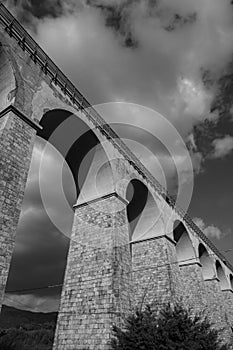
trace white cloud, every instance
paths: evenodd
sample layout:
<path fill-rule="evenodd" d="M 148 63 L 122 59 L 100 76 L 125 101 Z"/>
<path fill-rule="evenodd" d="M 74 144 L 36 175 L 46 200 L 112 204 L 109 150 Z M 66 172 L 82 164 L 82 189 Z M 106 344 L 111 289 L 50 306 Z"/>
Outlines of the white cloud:
<path fill-rule="evenodd" d="M 53 312 L 58 310 L 59 303 L 60 301 L 60 297 L 59 295 L 51 296 L 39 296 L 31 294 L 19 294 L 7 293 L 5 296 L 4 300 L 4 304 L 12 307 L 29 311 L 36 312 Z"/>
<path fill-rule="evenodd" d="M 227 135 L 222 138 L 216 139 L 213 142 L 214 150 L 212 154 L 211 155 L 212 158 L 222 158 L 230 154 L 233 150 L 233 137 L 229 135 Z"/>
<path fill-rule="evenodd" d="M 207 237 L 217 239 L 219 240 L 220 239 L 226 234 L 229 232 L 224 232 L 217 227 L 213 225 L 206 226 L 206 225 L 203 220 L 204 219 L 198 218 L 197 217 L 193 219 L 194 223 L 202 230 Z"/>
<path fill-rule="evenodd" d="M 96 103 L 122 100 L 141 104 L 158 110 L 177 126 L 185 137 L 196 123 L 210 117 L 209 108 L 215 92 L 206 89 L 202 81 L 201 69 L 209 68 L 219 75 L 226 63 L 230 60 L 233 47 L 233 25 L 231 19 L 231 9 L 229 1 L 206 0 L 202 1 L 172 0 L 163 2 L 159 2 L 157 9 L 153 12 L 146 1 L 139 1 L 124 10 L 124 26 L 129 30 L 138 43 L 138 47 L 132 49 L 124 47 L 119 35 L 112 28 L 106 27 L 105 22 L 106 13 L 95 7 L 89 6 L 83 2 L 83 6 L 77 8 L 72 1 L 65 1 L 73 10 L 72 14 L 64 10 L 64 15 L 55 19 L 47 18 L 38 22 L 37 39 L 41 44 L 92 102 Z M 196 21 L 178 26 L 174 31 L 164 30 L 171 21 L 176 13 L 185 16 L 196 12 Z M 106 5 L 106 1 L 94 1 L 90 3 Z M 119 7 L 121 2 L 115 1 L 110 3 Z"/>
<path fill-rule="evenodd" d="M 207 89 L 202 80 L 202 70 L 209 69 L 214 74 L 215 78 L 220 76 L 225 66 L 231 59 L 233 48 L 233 34 L 232 7 L 229 0 L 168 0 L 155 2 L 155 7 L 151 1 L 145 0 L 134 2 L 115 0 L 110 1 L 102 0 L 80 1 L 66 0 L 61 3 L 61 12 L 56 18 L 46 17 L 32 22 L 36 29 L 36 39 L 93 104 L 105 102 L 122 101 L 132 102 L 150 107 L 160 112 L 174 124 L 185 140 L 190 133 L 194 125 L 207 119 L 212 120 L 220 117 L 210 113 L 210 106 L 215 94 L 215 89 Z M 116 12 L 121 20 L 119 25 L 124 33 L 130 32 L 138 46 L 131 48 L 122 45 L 124 36 L 106 24 L 107 11 L 106 6 Z M 54 7 L 54 0 L 49 0 L 46 7 Z M 25 1 L 22 0 L 15 11 L 19 11 Z M 196 154 L 194 165 L 201 158 Z M 13 7 L 13 1 L 9 0 L 9 6 Z M 169 24 L 175 30 L 168 31 Z M 176 18 L 177 13 L 181 19 Z"/>

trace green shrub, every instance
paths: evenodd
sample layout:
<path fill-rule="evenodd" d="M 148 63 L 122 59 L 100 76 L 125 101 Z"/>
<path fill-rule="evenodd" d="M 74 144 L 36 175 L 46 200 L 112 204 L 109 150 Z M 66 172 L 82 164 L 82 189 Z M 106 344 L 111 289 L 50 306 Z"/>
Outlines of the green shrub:
<path fill-rule="evenodd" d="M 213 328 L 207 318 L 197 314 L 193 315 L 190 310 L 187 310 L 180 305 L 182 304 L 177 304 L 173 307 L 167 304 L 158 314 L 154 313 L 148 305 L 144 311 L 137 311 L 128 317 L 125 323 L 124 330 L 117 327 L 113 327 L 114 336 L 112 340 L 112 349 L 115 350 L 226 350 L 230 347 L 226 344 L 222 344 L 220 340 L 221 332 Z"/>
<path fill-rule="evenodd" d="M 54 331 L 50 329 L 30 330 L 29 332 L 28 330 L 12 328 L 12 329 L 5 330 L 0 332 L 0 349 L 3 350 L 51 350 L 53 343 Z"/>

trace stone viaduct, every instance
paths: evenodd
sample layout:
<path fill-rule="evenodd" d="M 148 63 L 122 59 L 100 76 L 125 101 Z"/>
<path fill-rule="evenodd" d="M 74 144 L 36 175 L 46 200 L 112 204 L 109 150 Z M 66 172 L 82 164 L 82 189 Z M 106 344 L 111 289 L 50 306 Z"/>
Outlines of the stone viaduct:
<path fill-rule="evenodd" d="M 91 170 L 88 174 L 87 186 L 83 186 L 85 195 L 79 197 L 74 207 L 74 220 L 54 343 L 54 350 L 101 349 L 110 349 L 111 328 L 113 324 L 120 324 L 129 311 L 137 305 L 151 303 L 157 307 L 168 301 L 173 302 L 181 297 L 184 303 L 191 306 L 196 310 L 204 310 L 217 327 L 224 327 L 223 337 L 228 340 L 231 336 L 233 323 L 233 268 L 182 209 L 176 207 L 173 200 L 94 109 L 22 27 L 4 6 L 0 3 L 0 191 L 0 299 L 2 304 L 6 284 L 34 141 L 37 135 L 51 142 L 64 156 L 73 174 L 79 195 L 78 169 L 85 154 L 82 150 L 82 145 L 87 145 L 85 153 L 94 147 L 93 167 L 98 168 L 99 158 L 104 165 L 99 168 L 97 179 L 97 189 L 92 189 Z M 150 223 L 147 230 L 141 225 L 137 225 L 137 231 L 144 230 L 144 235 L 133 232 L 133 225 L 129 223 L 131 202 L 138 203 L 142 201 L 142 193 L 146 193 L 143 213 L 147 213 Z M 129 198 L 129 186 L 134 188 L 133 198 Z M 69 150 L 70 138 L 75 140 Z M 81 129 L 83 137 L 79 135 Z"/>

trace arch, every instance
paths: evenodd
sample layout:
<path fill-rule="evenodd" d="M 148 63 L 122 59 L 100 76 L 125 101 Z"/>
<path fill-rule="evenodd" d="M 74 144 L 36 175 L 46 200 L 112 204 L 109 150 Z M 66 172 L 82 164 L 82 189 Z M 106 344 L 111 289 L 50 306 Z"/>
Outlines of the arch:
<path fill-rule="evenodd" d="M 130 202 L 127 206 L 127 215 L 129 223 L 130 231 L 130 240 L 145 240 L 154 237 L 160 233 L 161 233 L 161 223 L 158 215 L 159 213 L 157 205 L 153 196 L 148 189 L 144 183 L 137 179 L 132 179 L 128 184 L 126 191 L 126 199 Z"/>
<path fill-rule="evenodd" d="M 4 46 L 0 46 L 0 110 L 4 109 L 9 105 L 13 103 L 15 99 L 16 89 L 16 83 L 14 74 L 11 62 L 7 56 L 8 56 L 3 47 Z"/>
<path fill-rule="evenodd" d="M 108 178 L 112 185 L 112 176 L 111 165 L 103 148 L 97 136 L 83 120 L 76 115 L 68 111 L 61 109 L 54 109 L 45 113 L 40 121 L 40 125 L 44 128 L 36 134 L 52 144 L 62 155 L 65 159 L 72 173 L 76 188 L 77 198 L 79 195 L 82 188 L 82 195 L 85 188 L 86 193 L 84 198 L 89 199 L 98 195 L 96 187 L 96 182 L 98 170 L 104 163 L 106 167 L 102 167 L 101 177 L 105 173 L 105 183 L 108 183 Z M 99 175 L 98 177 L 98 183 L 101 183 Z"/>
<path fill-rule="evenodd" d="M 196 259 L 196 257 L 192 242 L 188 233 L 183 223 L 178 220 L 177 219 L 174 223 L 173 230 L 173 234 L 174 240 L 176 243 L 176 247 L 177 261 L 180 263 L 189 263 L 193 260 L 191 259 Z"/>
<path fill-rule="evenodd" d="M 229 288 L 229 287 L 227 279 L 223 268 L 220 262 L 217 259 L 216 264 L 216 268 L 217 276 L 220 282 L 220 286 L 222 290 L 230 289 Z"/>
<path fill-rule="evenodd" d="M 105 155 L 100 149 L 97 151 L 98 155 L 99 165 L 97 166 L 96 179 L 96 189 L 98 192 L 100 194 L 107 190 L 109 193 L 114 187 L 114 183 L 113 172 L 112 170 L 110 161 L 105 162 Z"/>
<path fill-rule="evenodd" d="M 198 254 L 200 262 L 202 266 L 202 271 L 204 280 L 212 279 L 215 275 L 214 265 L 205 247 L 201 242 L 198 247 Z"/>

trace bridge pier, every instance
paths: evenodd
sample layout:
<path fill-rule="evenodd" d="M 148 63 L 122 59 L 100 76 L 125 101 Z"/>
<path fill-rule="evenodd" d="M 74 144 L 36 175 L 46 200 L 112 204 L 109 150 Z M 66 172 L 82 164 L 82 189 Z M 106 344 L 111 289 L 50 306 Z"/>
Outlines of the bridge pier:
<path fill-rule="evenodd" d="M 232 334 L 229 315 L 230 315 L 232 308 L 229 310 L 226 309 L 226 298 L 224 297 L 226 292 L 221 290 L 219 279 L 216 277 L 210 278 L 212 279 L 205 280 L 205 288 L 207 297 L 207 301 L 206 308 L 210 320 L 217 329 L 223 329 L 223 334 L 222 339 L 229 342 L 232 338 Z"/>
<path fill-rule="evenodd" d="M 131 261 L 129 245 L 128 223 L 126 219 L 126 201 L 113 192 L 106 195 L 75 207 L 75 214 L 66 270 L 54 344 L 53 350 L 76 350 L 80 349 L 101 350 L 110 349 L 110 341 L 113 323 L 120 326 L 123 319 L 130 309 L 131 273 Z"/>
<path fill-rule="evenodd" d="M 230 289 L 226 290 L 224 290 L 222 291 L 225 307 L 226 305 L 227 314 L 228 318 L 228 322 L 231 328 L 232 333 L 233 331 L 233 291 Z"/>
<path fill-rule="evenodd" d="M 23 115 L 15 108 L 11 106 L 0 112 L 0 237 L 1 241 L 0 250 L 0 309 L 2 305 L 11 259 L 13 251 L 17 227 L 20 215 L 28 173 L 30 165 L 32 151 L 36 134 L 36 130 L 40 127 Z"/>
<path fill-rule="evenodd" d="M 166 303 L 175 301 L 180 294 L 180 274 L 178 264 L 176 260 L 175 249 L 175 242 L 166 235 L 160 236 L 141 241 L 136 241 L 131 243 L 132 255 L 132 273 L 134 285 L 134 304 L 140 307 L 149 304 L 153 304 L 155 309 L 159 309 Z"/>
<path fill-rule="evenodd" d="M 179 264 L 181 274 L 183 290 L 184 299 L 185 305 L 186 303 L 196 312 L 201 311 L 205 308 L 206 304 L 206 296 L 204 286 L 203 274 L 202 273 L 201 264 L 196 259 L 194 260 L 187 261 Z"/>

